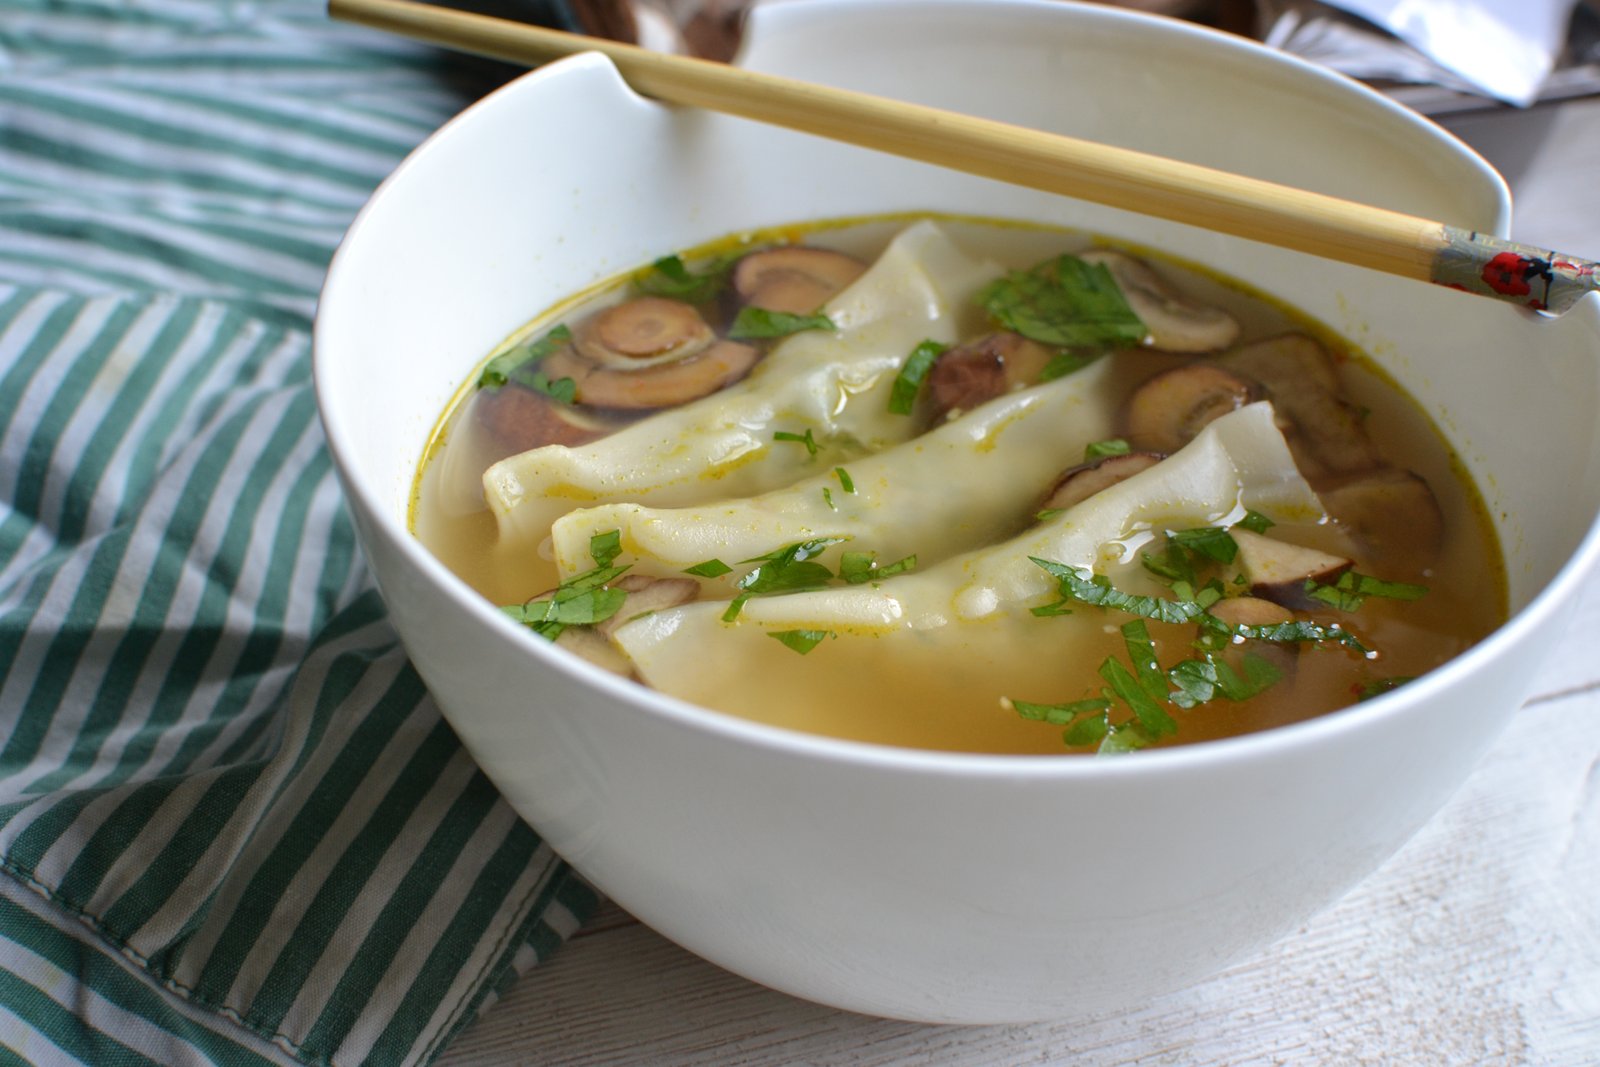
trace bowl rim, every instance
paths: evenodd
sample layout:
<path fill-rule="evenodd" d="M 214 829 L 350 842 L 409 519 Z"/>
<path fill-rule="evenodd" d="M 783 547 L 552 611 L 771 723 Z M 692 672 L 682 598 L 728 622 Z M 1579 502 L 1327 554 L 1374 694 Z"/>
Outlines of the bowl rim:
<path fill-rule="evenodd" d="M 331 258 L 313 326 L 312 374 L 319 415 L 345 491 L 374 522 L 370 529 L 439 592 L 507 645 L 542 660 L 543 666 L 635 710 L 723 742 L 796 759 L 925 776 L 1038 781 L 1091 780 L 1171 773 L 1272 759 L 1352 733 L 1371 730 L 1483 668 L 1480 663 L 1523 641 L 1576 598 L 1581 579 L 1600 562 L 1600 513 L 1591 518 L 1584 536 L 1555 575 L 1522 607 L 1476 645 L 1400 689 L 1301 721 L 1232 737 L 1140 752 L 1138 760 L 1073 759 L 1066 754 L 990 754 L 913 748 L 835 738 L 762 723 L 687 702 L 620 677 L 537 638 L 487 602 L 428 551 L 395 514 L 391 499 L 353 461 L 355 450 L 336 412 L 329 379 L 330 344 L 327 309 L 340 299 L 349 247 L 358 244 L 388 190 L 454 137 L 453 130 L 512 98 L 586 69 L 609 69 L 619 90 L 639 102 L 649 102 L 626 85 L 610 61 L 598 53 L 582 53 L 525 74 L 463 109 L 416 147 L 379 186 L 357 214 Z M 1241 38 L 1174 20 L 1114 9 L 1060 4 L 1055 0 L 984 0 L 985 4 L 1074 11 L 1074 16 L 1153 23 L 1152 32 L 1197 34 L 1247 52 L 1260 51 L 1343 88 L 1379 96 L 1358 83 Z M 952 9 L 972 6 L 977 0 L 814 0 L 818 9 L 901 8 L 931 4 Z M 1579 303 L 1567 316 L 1588 316 L 1600 337 L 1600 296 Z M 1437 134 L 1468 153 L 1504 187 L 1503 179 L 1447 132 Z M 1386 98 L 1384 104 L 1428 129 L 1438 129 Z M 774 10 L 805 5 L 779 4 Z"/>

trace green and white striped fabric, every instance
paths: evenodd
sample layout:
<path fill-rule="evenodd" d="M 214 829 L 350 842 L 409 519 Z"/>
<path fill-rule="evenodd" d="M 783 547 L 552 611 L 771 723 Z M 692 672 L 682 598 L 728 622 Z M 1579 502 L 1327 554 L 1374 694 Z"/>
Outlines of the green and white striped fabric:
<path fill-rule="evenodd" d="M 309 323 L 325 265 L 356 208 L 410 147 L 504 73 L 328 22 L 316 0 L 0 0 L 0 866 L 0 1061 L 38 1063 L 424 1064 L 518 972 L 553 950 L 595 905 L 595 897 L 507 807 L 459 746 L 404 657 L 361 561 L 317 422 L 309 376 Z"/>

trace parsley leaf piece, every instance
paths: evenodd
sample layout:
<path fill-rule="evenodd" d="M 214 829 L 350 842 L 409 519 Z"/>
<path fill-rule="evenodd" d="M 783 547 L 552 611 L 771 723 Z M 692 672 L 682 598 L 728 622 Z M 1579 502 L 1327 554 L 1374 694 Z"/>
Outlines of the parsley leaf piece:
<path fill-rule="evenodd" d="M 730 339 L 764 339 L 779 338 L 808 330 L 835 330 L 835 324 L 824 314 L 800 315 L 750 306 L 745 306 L 740 310 L 727 334 Z"/>
<path fill-rule="evenodd" d="M 1109 685 L 1114 696 L 1130 707 L 1139 724 L 1154 738 L 1170 735 L 1177 732 L 1177 724 L 1143 686 L 1140 680 L 1115 658 L 1108 657 L 1100 666 L 1098 673 Z"/>
<path fill-rule="evenodd" d="M 895 562 L 877 569 L 876 576 L 880 578 L 889 577 L 914 570 L 917 564 L 917 557 L 914 553 Z"/>
<path fill-rule="evenodd" d="M 1225 564 L 1233 561 L 1238 551 L 1238 546 L 1226 529 L 1217 527 L 1201 527 L 1189 529 L 1172 531 L 1168 535 L 1169 543 L 1177 544 L 1194 553 Z"/>
<path fill-rule="evenodd" d="M 823 486 L 821 491 L 824 501 L 831 510 L 837 511 L 837 507 L 833 501 L 830 487 Z"/>
<path fill-rule="evenodd" d="M 1360 608 L 1367 597 L 1375 596 L 1382 598 L 1410 601 L 1418 600 L 1428 592 L 1428 587 L 1417 584 L 1384 580 L 1352 571 L 1346 571 L 1331 585 L 1321 585 L 1308 579 L 1304 586 L 1306 593 L 1312 598 L 1328 604 L 1342 611 L 1354 611 Z"/>
<path fill-rule="evenodd" d="M 1144 619 L 1137 618 L 1123 624 L 1120 628 L 1134 673 L 1140 684 L 1153 700 L 1164 701 L 1169 697 L 1165 674 L 1160 668 L 1153 642 Z"/>
<path fill-rule="evenodd" d="M 522 343 L 494 357 L 485 365 L 477 384 L 478 388 L 498 389 L 512 379 L 514 372 L 540 361 L 570 341 L 572 332 L 563 324 L 558 324 L 538 340 Z"/>
<path fill-rule="evenodd" d="M 1094 362 L 1100 355 L 1099 351 L 1083 352 L 1067 350 L 1056 353 L 1039 372 L 1039 382 L 1045 382 L 1055 380 L 1073 373 Z"/>
<path fill-rule="evenodd" d="M 1242 677 L 1225 662 L 1219 660 L 1215 663 L 1218 689 L 1227 699 L 1238 702 L 1250 699 L 1283 679 L 1283 672 L 1259 653 L 1246 652 L 1240 661 L 1244 672 Z"/>
<path fill-rule="evenodd" d="M 1102 719 L 1111 706 L 1110 701 L 1102 698 L 1093 698 L 1058 704 L 1043 704 L 1003 698 L 1003 703 L 1023 718 L 1058 725 L 1066 725 L 1083 715 L 1097 711 Z"/>
<path fill-rule="evenodd" d="M 767 636 L 775 639 L 799 654 L 805 655 L 824 639 L 833 635 L 833 631 L 821 630 L 796 629 L 784 631 L 768 631 Z"/>
<path fill-rule="evenodd" d="M 568 625 L 590 625 L 607 620 L 620 609 L 627 596 L 626 590 L 606 588 L 606 584 L 631 568 L 602 565 L 564 581 L 549 597 L 532 600 L 520 605 L 504 606 L 501 611 L 553 642 Z"/>
<path fill-rule="evenodd" d="M 1061 508 L 1047 508 L 1039 511 L 1035 513 L 1034 518 L 1037 521 L 1042 522 L 1063 513 L 1069 509 Z"/>
<path fill-rule="evenodd" d="M 1084 747 L 1102 742 L 1109 728 L 1109 717 L 1104 711 L 1099 714 L 1089 715 L 1080 718 L 1063 732 L 1062 739 L 1065 745 L 1071 747 Z"/>
<path fill-rule="evenodd" d="M 1185 595 L 1180 588 L 1192 590 L 1193 585 L 1198 579 L 1189 554 L 1179 544 L 1169 541 L 1158 554 L 1140 552 L 1141 563 L 1146 570 L 1170 583 L 1181 599 L 1191 599 L 1192 595 Z"/>
<path fill-rule="evenodd" d="M 1128 454 L 1132 448 L 1126 440 L 1119 438 L 1113 438 L 1089 443 L 1085 448 L 1084 455 L 1084 462 L 1091 462 L 1098 459 L 1114 456 Z"/>
<path fill-rule="evenodd" d="M 838 479 L 843 490 L 848 493 L 852 494 L 856 493 L 855 485 L 849 473 L 842 467 L 836 467 L 834 472 Z"/>
<path fill-rule="evenodd" d="M 590 540 L 590 553 L 597 567 L 609 567 L 621 552 L 620 539 L 620 530 L 615 529 L 607 532 L 593 535 Z"/>
<path fill-rule="evenodd" d="M 824 565 L 810 560 L 829 546 L 841 542 L 845 538 L 821 538 L 789 545 L 770 554 L 740 562 L 760 564 L 736 582 L 736 588 L 749 595 L 771 595 L 823 588 L 833 577 L 833 573 Z"/>
<path fill-rule="evenodd" d="M 1199 619 L 1203 629 L 1215 637 L 1223 639 L 1237 637 L 1248 639 L 1287 643 L 1318 643 L 1327 642 L 1340 644 L 1359 654 L 1368 655 L 1371 651 L 1353 634 L 1336 625 L 1327 626 L 1307 620 L 1299 620 L 1263 626 L 1231 625 L 1209 614 L 1202 614 Z"/>
<path fill-rule="evenodd" d="M 1001 326 L 1041 343 L 1065 347 L 1104 347 L 1141 342 L 1149 331 L 1128 304 L 1106 266 L 1090 263 L 1071 255 L 1063 255 L 1021 272 L 1011 272 L 982 289 L 977 297 L 978 302 Z"/>
<path fill-rule="evenodd" d="M 1122 754 L 1137 751 L 1149 746 L 1155 739 L 1137 720 L 1131 720 L 1120 724 L 1108 725 L 1107 731 L 1097 750 L 1097 755 L 1101 756 Z"/>
<path fill-rule="evenodd" d="M 917 396 L 933 364 L 948 346 L 932 340 L 925 340 L 915 347 L 902 365 L 892 385 L 887 410 L 893 414 L 908 415 L 912 414 Z"/>
<path fill-rule="evenodd" d="M 1031 561 L 1057 578 L 1063 601 L 1074 600 L 1087 604 L 1121 610 L 1131 614 L 1163 622 L 1180 623 L 1190 621 L 1204 614 L 1204 608 L 1192 601 L 1177 601 L 1151 596 L 1131 594 L 1115 589 L 1108 578 L 1051 561 L 1030 557 Z M 1032 609 L 1034 615 L 1060 614 L 1064 612 L 1053 610 L 1061 605 L 1052 605 L 1042 609 Z"/>
<path fill-rule="evenodd" d="M 818 453 L 819 447 L 810 428 L 807 428 L 803 435 L 785 431 L 774 432 L 773 438 L 774 442 L 793 442 L 803 444 L 807 451 L 809 456 L 815 457 Z"/>
<path fill-rule="evenodd" d="M 1394 676 L 1372 680 L 1360 687 L 1356 697 L 1358 701 L 1365 701 L 1381 695 L 1415 680 L 1415 676 Z"/>
<path fill-rule="evenodd" d="M 1191 708 L 1210 701 L 1216 696 L 1218 681 L 1216 664 L 1209 656 L 1204 658 L 1183 660 L 1167 670 L 1167 678 L 1177 689 L 1170 694 L 1170 701 L 1182 708 Z"/>
<path fill-rule="evenodd" d="M 846 582 L 852 584 L 860 584 L 872 579 L 875 566 L 875 555 L 870 552 L 843 552 L 840 558 L 839 577 Z"/>
<path fill-rule="evenodd" d="M 1277 524 L 1265 515 L 1253 510 L 1247 510 L 1246 514 L 1236 525 L 1254 533 L 1263 534 Z"/>
<path fill-rule="evenodd" d="M 733 599 L 721 617 L 721 621 L 728 623 L 734 622 L 742 611 L 744 605 L 750 598 L 750 594 L 744 592 Z"/>
<path fill-rule="evenodd" d="M 716 578 L 731 572 L 732 568 L 717 558 L 712 558 L 683 570 L 683 573 L 706 578 Z"/>
<path fill-rule="evenodd" d="M 635 285 L 640 293 L 679 300 L 692 304 L 704 304 L 715 298 L 726 285 L 729 269 L 737 257 L 729 256 L 719 257 L 711 261 L 707 268 L 699 272 L 690 271 L 678 255 L 671 255 L 656 260 L 648 271 L 635 280 Z"/>

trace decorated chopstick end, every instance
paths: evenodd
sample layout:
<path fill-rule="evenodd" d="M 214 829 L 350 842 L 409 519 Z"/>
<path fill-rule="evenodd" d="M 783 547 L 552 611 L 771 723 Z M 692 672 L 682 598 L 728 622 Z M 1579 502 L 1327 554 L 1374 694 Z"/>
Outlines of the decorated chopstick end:
<path fill-rule="evenodd" d="M 1538 310 L 1562 313 L 1586 294 L 1600 291 L 1599 265 L 1591 261 L 1511 242 L 1478 232 L 1446 226 L 1442 246 L 1434 259 L 1431 280 L 1437 284 L 1482 295 L 1494 297 Z"/>

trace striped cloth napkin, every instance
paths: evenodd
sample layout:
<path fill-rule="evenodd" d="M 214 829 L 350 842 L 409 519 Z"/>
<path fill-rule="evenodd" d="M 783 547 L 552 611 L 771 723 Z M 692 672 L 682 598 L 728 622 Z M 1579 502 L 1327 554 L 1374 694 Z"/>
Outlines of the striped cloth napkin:
<path fill-rule="evenodd" d="M 319 429 L 310 382 L 308 326 L 326 263 L 355 210 L 406 151 L 504 73 L 327 21 L 317 0 L 0 0 L 0 866 L 0 1064 L 425 1064 L 521 970 L 550 952 L 593 909 L 597 899 L 508 808 L 459 746 L 404 657 L 364 568 Z"/>

